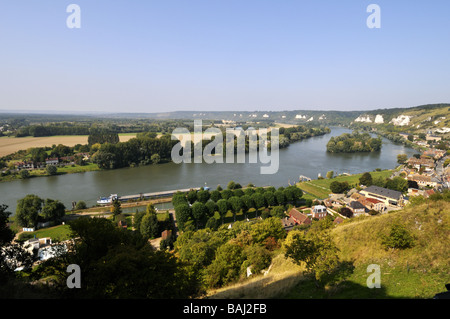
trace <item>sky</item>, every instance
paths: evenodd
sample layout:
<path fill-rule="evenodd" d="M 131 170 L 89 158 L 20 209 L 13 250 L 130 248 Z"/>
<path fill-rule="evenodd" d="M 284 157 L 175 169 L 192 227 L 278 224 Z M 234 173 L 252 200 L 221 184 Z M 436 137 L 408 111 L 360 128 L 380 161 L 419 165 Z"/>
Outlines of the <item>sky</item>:
<path fill-rule="evenodd" d="M 86 112 L 160 112 L 189 110 L 200 111 L 367 110 L 450 102 L 450 0 L 398 0 L 394 1 L 334 0 L 148 0 L 142 1 L 64 0 L 0 0 L 0 110 Z M 372 14 L 366 10 L 371 3 L 380 7 L 380 28 L 368 28 L 366 19 Z M 66 21 L 73 12 L 65 12 L 70 3 L 80 7 L 80 28 L 69 28 Z"/>

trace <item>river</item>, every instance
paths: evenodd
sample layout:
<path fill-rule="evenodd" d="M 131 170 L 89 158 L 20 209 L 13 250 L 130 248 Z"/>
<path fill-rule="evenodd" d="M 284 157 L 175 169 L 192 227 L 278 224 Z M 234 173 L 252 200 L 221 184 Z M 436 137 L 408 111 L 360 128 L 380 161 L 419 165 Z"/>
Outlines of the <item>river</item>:
<path fill-rule="evenodd" d="M 315 179 L 320 173 L 323 177 L 331 169 L 335 174 L 346 173 L 352 174 L 372 171 L 377 168 L 386 169 L 394 169 L 397 165 L 397 155 L 405 153 L 410 157 L 418 151 L 400 144 L 396 144 L 384 138 L 381 152 L 374 153 L 334 154 L 326 153 L 326 145 L 331 136 L 337 136 L 351 130 L 334 126 L 329 134 L 310 138 L 303 141 L 294 143 L 279 152 L 279 169 L 277 173 L 270 175 L 260 175 L 260 167 L 265 164 L 238 163 L 209 164 L 205 163 L 195 164 L 180 164 L 170 163 L 138 167 L 34 178 L 0 183 L 0 204 L 5 204 L 9 206 L 8 210 L 14 214 L 16 209 L 17 201 L 28 194 L 35 194 L 42 198 L 59 199 L 70 209 L 72 201 L 84 200 L 88 206 L 95 205 L 97 198 L 111 194 L 126 195 L 205 186 L 215 188 L 220 184 L 224 189 L 230 179 L 244 186 L 251 182 L 257 186 L 272 185 L 276 187 L 284 186 L 298 182 L 300 174 Z"/>

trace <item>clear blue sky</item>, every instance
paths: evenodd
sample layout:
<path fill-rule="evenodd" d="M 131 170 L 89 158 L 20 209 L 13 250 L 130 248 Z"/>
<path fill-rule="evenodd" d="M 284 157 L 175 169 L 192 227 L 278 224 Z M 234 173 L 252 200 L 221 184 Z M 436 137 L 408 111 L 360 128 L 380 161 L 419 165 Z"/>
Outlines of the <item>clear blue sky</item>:
<path fill-rule="evenodd" d="M 450 102 L 450 1 L 400 0 L 379 1 L 347 0 L 343 1 L 257 0 L 148 0 L 144 1 L 60 0 L 0 0 L 0 109 L 29 110 L 152 112 L 183 110 L 289 110 L 298 109 L 345 110 L 406 107 L 432 103 Z M 73 2 L 81 7 L 81 29 L 68 29 L 66 7 Z M 373 2 L 381 7 L 381 29 L 368 29 L 366 7 Z"/>

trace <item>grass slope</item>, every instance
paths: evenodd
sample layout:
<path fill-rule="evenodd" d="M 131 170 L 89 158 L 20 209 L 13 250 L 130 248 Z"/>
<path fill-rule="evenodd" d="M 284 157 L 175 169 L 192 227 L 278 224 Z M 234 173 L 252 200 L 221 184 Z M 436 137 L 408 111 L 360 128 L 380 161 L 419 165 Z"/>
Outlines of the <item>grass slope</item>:
<path fill-rule="evenodd" d="M 260 275 L 251 279 L 221 289 L 209 292 L 208 298 L 278 298 L 289 299 L 334 298 L 340 299 L 347 298 L 357 299 L 362 298 L 431 298 L 437 293 L 445 291 L 445 284 L 450 282 L 450 202 L 439 201 L 412 207 L 408 207 L 403 210 L 377 216 L 356 218 L 345 222 L 332 230 L 333 239 L 340 250 L 340 260 L 345 261 L 351 261 L 354 267 L 353 271 L 346 279 L 335 285 L 317 288 L 314 282 L 306 276 L 302 276 L 302 269 L 295 265 L 289 260 L 285 259 L 281 251 L 274 259 L 272 267 L 267 276 Z M 389 232 L 391 224 L 395 221 L 401 221 L 415 237 L 415 245 L 411 248 L 403 250 L 394 249 L 386 250 L 382 247 L 380 236 Z M 381 288 L 368 289 L 367 280 L 371 273 L 367 273 L 367 267 L 371 264 L 380 264 L 381 276 Z"/>

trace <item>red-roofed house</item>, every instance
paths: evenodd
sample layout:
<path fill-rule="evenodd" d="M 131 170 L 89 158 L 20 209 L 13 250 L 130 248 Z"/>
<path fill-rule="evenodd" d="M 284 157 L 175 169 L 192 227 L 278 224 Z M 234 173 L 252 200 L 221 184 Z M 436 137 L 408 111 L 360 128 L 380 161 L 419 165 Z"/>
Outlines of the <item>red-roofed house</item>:
<path fill-rule="evenodd" d="M 302 225 L 306 225 L 311 224 L 311 220 L 308 216 L 304 214 L 299 212 L 297 209 L 293 208 L 289 211 L 289 215 L 295 222 L 296 223 Z"/>

